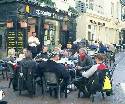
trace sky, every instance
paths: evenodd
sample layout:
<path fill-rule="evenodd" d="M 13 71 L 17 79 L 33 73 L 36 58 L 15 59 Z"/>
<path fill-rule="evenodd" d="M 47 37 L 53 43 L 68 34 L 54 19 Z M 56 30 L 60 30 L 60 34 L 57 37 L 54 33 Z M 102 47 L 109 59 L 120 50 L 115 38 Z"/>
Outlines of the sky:
<path fill-rule="evenodd" d="M 57 8 L 63 10 L 68 11 L 69 6 L 75 7 L 75 1 L 73 0 L 66 0 L 68 1 L 60 0 L 51 0 L 56 3 Z"/>

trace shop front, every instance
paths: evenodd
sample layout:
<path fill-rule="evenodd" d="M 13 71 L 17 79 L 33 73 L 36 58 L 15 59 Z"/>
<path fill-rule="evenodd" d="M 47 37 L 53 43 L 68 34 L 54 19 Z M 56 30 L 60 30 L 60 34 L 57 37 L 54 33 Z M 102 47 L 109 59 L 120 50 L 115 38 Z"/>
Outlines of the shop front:
<path fill-rule="evenodd" d="M 51 48 L 60 44 L 66 44 L 70 41 L 74 41 L 71 39 L 75 39 L 75 33 L 74 32 L 72 36 L 72 30 L 74 30 L 70 27 L 73 27 L 73 23 L 76 24 L 70 20 L 71 17 L 69 16 L 67 12 L 59 10 L 58 12 L 55 8 L 51 8 L 46 6 L 42 7 L 31 3 L 18 1 L 12 0 L 12 2 L 8 2 L 7 1 L 5 2 L 0 3 L 0 13 L 1 17 L 0 18 L 0 22 L 4 23 L 4 25 L 6 28 L 4 32 L 6 38 L 5 43 L 6 48 L 7 46 L 7 50 L 13 48 L 17 51 L 18 51 L 23 48 L 26 48 L 28 45 L 28 39 L 32 34 L 32 32 L 36 32 L 40 42 L 40 46 L 39 49 L 41 49 L 42 45 L 47 45 Z M 72 23 L 72 26 L 69 25 Z"/>

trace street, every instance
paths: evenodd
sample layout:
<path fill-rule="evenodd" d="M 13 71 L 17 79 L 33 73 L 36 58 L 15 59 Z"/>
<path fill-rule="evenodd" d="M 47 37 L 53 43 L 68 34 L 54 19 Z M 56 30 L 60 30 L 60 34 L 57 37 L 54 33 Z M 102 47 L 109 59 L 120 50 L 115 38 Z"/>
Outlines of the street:
<path fill-rule="evenodd" d="M 121 52 L 116 55 L 116 65 L 117 63 L 113 76 L 113 95 L 111 96 L 106 96 L 103 100 L 100 93 L 97 93 L 95 96 L 95 101 L 92 103 L 92 101 L 88 98 L 78 98 L 77 95 L 77 91 L 72 91 L 72 92 L 68 94 L 68 98 L 66 100 L 63 96 L 59 102 L 57 99 L 50 97 L 48 96 L 50 95 L 44 96 L 42 96 L 40 89 L 37 89 L 37 93 L 35 97 L 31 97 L 25 94 L 25 91 L 20 97 L 18 92 L 13 92 L 12 85 L 11 88 L 8 88 L 8 81 L 5 80 L 0 82 L 0 89 L 3 89 L 5 91 L 6 95 L 6 96 L 3 100 L 9 101 L 8 102 L 8 104 L 121 104 L 125 104 L 125 78 L 124 74 L 125 72 L 124 67 L 125 61 L 125 52 Z"/>

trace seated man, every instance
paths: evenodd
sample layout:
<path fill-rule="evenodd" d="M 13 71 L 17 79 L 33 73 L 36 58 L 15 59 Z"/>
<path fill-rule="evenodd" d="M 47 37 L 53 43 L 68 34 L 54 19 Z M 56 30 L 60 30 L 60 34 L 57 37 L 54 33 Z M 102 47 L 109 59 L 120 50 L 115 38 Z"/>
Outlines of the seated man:
<path fill-rule="evenodd" d="M 93 63 L 92 58 L 88 55 L 87 54 L 87 50 L 84 48 L 80 48 L 79 51 L 78 61 L 77 72 L 77 76 L 81 76 L 81 72 L 86 71 L 92 67 Z"/>
<path fill-rule="evenodd" d="M 48 71 L 53 72 L 58 76 L 56 77 L 63 79 L 62 89 L 64 92 L 64 90 L 67 85 L 69 81 L 69 74 L 67 70 L 65 68 L 63 64 L 57 63 L 59 60 L 59 54 L 53 52 L 50 58 L 50 60 L 48 60 L 45 62 L 39 63 L 38 68 L 37 74 L 38 73 L 41 78 L 43 74 L 43 73 L 47 71 L 48 73 Z"/>
<path fill-rule="evenodd" d="M 35 57 L 35 60 L 39 62 L 40 60 L 40 62 L 44 60 L 44 59 L 48 59 L 49 57 L 48 46 L 44 45 L 41 52 Z"/>

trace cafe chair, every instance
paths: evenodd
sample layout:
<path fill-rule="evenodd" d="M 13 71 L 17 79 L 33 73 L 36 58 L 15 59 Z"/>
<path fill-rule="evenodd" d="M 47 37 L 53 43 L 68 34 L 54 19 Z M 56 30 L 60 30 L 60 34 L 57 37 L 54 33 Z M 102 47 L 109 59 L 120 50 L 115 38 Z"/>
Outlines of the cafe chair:
<path fill-rule="evenodd" d="M 56 74 L 53 72 L 44 72 L 43 77 L 44 75 L 44 81 L 45 89 L 44 87 L 45 91 L 44 89 L 45 93 L 46 93 L 49 88 L 50 97 L 51 95 L 52 97 L 52 92 L 55 88 L 57 92 L 58 101 L 59 99 L 60 101 L 61 91 L 61 85 L 63 81 L 63 80 L 58 78 Z M 66 92 L 67 88 L 65 91 L 65 97 L 67 97 L 67 90 Z"/>

